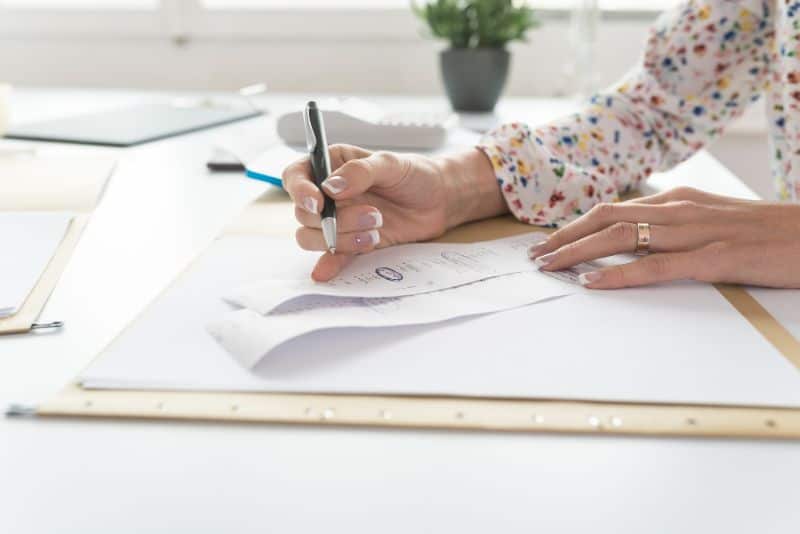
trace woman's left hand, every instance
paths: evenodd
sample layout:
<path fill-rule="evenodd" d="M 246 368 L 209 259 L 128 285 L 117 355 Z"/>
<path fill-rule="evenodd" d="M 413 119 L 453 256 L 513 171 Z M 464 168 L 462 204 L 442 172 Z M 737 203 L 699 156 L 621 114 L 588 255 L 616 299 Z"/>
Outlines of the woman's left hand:
<path fill-rule="evenodd" d="M 678 188 L 667 192 L 616 204 L 600 204 L 580 218 L 555 232 L 543 243 L 531 249 L 530 254 L 543 271 L 557 271 L 586 261 L 621 253 L 634 253 L 637 243 L 637 223 L 649 223 L 651 233 L 650 254 L 629 264 L 604 268 L 581 276 L 581 282 L 589 288 L 606 289 L 638 286 L 680 279 L 787 288 L 800 288 L 800 205 L 750 201 L 719 196 L 688 188 Z"/>

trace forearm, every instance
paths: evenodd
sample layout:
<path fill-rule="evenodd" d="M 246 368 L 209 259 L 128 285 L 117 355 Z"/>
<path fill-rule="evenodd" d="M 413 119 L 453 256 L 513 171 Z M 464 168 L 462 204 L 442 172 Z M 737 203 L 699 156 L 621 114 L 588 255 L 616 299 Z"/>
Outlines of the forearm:
<path fill-rule="evenodd" d="M 438 158 L 437 163 L 447 191 L 446 224 L 448 229 L 473 221 L 497 216 L 508 212 L 508 207 L 503 197 L 494 171 L 487 157 L 477 148 L 465 152 Z"/>

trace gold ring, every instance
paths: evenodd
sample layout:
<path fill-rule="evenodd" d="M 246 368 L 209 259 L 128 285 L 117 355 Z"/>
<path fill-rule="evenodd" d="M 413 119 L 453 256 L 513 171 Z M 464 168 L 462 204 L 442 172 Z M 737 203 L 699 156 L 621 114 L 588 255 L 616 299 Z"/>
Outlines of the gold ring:
<path fill-rule="evenodd" d="M 650 223 L 637 223 L 637 241 L 635 251 L 635 255 L 646 255 L 650 253 L 651 235 Z"/>

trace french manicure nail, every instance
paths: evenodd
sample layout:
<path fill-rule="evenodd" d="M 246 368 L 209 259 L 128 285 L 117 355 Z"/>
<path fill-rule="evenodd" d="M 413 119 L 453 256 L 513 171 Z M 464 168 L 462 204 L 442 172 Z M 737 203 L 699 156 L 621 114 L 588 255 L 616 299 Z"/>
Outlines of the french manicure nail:
<path fill-rule="evenodd" d="M 598 281 L 602 279 L 603 273 L 599 271 L 593 271 L 595 272 L 581 273 L 578 278 L 581 285 L 587 285 Z"/>
<path fill-rule="evenodd" d="M 380 238 L 378 230 L 369 230 L 371 231 L 356 234 L 354 237 L 354 242 L 357 247 L 362 247 L 372 245 L 378 245 Z"/>
<path fill-rule="evenodd" d="M 307 211 L 312 214 L 318 214 L 318 204 L 315 198 L 309 196 L 303 199 L 303 208 Z"/>
<path fill-rule="evenodd" d="M 343 178 L 339 176 L 331 176 L 323 182 L 322 187 L 331 194 L 335 195 L 340 193 L 346 189 L 347 185 L 347 181 Z"/>
<path fill-rule="evenodd" d="M 556 253 L 554 252 L 538 257 L 533 260 L 535 265 L 540 268 L 545 266 L 551 263 L 555 259 Z"/>
<path fill-rule="evenodd" d="M 367 229 L 378 228 L 382 227 L 382 216 L 381 212 L 375 211 L 370 212 L 361 214 L 358 218 L 358 224 L 359 228 L 363 229 Z"/>
<path fill-rule="evenodd" d="M 532 246 L 528 249 L 528 254 L 530 259 L 534 259 L 538 257 L 546 247 L 544 242 L 543 242 L 536 245 Z"/>

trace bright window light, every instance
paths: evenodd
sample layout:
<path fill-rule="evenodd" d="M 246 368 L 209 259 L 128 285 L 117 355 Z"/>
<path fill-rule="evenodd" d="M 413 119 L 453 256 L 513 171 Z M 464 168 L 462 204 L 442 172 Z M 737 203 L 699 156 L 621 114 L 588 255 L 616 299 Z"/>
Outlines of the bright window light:
<path fill-rule="evenodd" d="M 201 0 L 202 5 L 212 10 L 248 10 L 273 8 L 292 9 L 303 9 L 324 7 L 331 8 L 407 8 L 410 4 L 410 0 Z M 599 0 L 600 8 L 605 10 L 636 11 L 657 11 L 669 8 L 677 4 L 680 0 L 650 0 L 645 3 L 640 0 Z M 528 2 L 532 8 L 568 10 L 579 1 L 562 0 L 535 0 Z"/>
<path fill-rule="evenodd" d="M 117 9 L 121 10 L 126 9 L 146 9 L 153 10 L 158 8 L 160 4 L 160 0 L 0 0 L 0 8 L 50 9 L 107 9 L 112 10 Z"/>
<path fill-rule="evenodd" d="M 298 9 L 320 8 L 365 9 L 401 9 L 410 7 L 410 0 L 199 0 L 200 5 L 210 10 Z M 162 0 L 0 0 L 0 8 L 61 9 L 146 9 L 151 10 L 160 8 Z M 600 9 L 612 11 L 659 11 L 676 5 L 680 0 L 650 0 L 645 3 L 640 0 L 598 0 Z M 582 2 L 579 0 L 533 0 L 528 2 L 531 7 L 540 9 L 567 10 Z"/>

